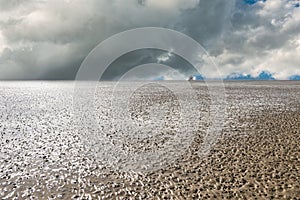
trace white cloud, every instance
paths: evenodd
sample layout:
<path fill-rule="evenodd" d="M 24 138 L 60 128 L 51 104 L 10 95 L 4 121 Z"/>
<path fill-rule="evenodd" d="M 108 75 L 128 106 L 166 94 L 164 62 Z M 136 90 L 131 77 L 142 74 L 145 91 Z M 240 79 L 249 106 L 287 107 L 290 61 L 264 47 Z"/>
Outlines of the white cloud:
<path fill-rule="evenodd" d="M 172 52 L 167 52 L 167 53 L 160 55 L 157 59 L 157 61 L 158 63 L 165 62 L 171 59 L 172 55 Z"/>
<path fill-rule="evenodd" d="M 5 38 L 4 37 L 1 32 L 0 30 L 0 54 L 1 54 L 3 50 L 7 47 L 6 44 Z"/>
<path fill-rule="evenodd" d="M 300 74 L 299 68 L 300 68 L 299 40 L 300 36 L 300 14 L 299 9 L 294 6 L 297 1 L 277 0 L 261 2 L 250 6 L 241 6 L 235 10 L 232 21 L 233 25 L 233 29 L 226 36 L 225 41 L 221 47 L 223 52 L 215 57 L 220 66 L 223 75 L 227 75 L 234 72 L 252 74 L 254 77 L 262 71 L 268 71 L 275 75 L 273 77 L 280 79 L 286 79 L 292 75 L 296 74 Z"/>
<path fill-rule="evenodd" d="M 182 9 L 186 9 L 195 7 L 199 2 L 198 0 L 146 0 L 145 5 L 146 5 L 152 8 L 158 9 L 162 9 L 172 11 L 176 11 Z"/>

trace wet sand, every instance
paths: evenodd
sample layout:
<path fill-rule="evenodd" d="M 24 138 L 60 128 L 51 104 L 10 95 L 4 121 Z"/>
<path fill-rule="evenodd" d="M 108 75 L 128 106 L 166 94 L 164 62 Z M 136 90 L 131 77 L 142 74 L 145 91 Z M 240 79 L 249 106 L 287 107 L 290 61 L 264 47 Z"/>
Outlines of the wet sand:
<path fill-rule="evenodd" d="M 199 121 L 199 126 L 193 128 L 196 134 L 190 146 L 183 155 L 179 156 L 176 161 L 161 169 L 147 173 L 125 172 L 120 172 L 105 165 L 92 155 L 82 142 L 73 120 L 72 89 L 73 85 L 68 82 L 0 82 L 0 100 L 1 104 L 0 123 L 1 142 L 0 147 L 0 199 L 256 199 L 299 199 L 300 192 L 300 83 L 280 81 L 270 82 L 240 82 L 234 81 L 225 83 L 227 96 L 227 111 L 228 115 L 225 120 L 225 125 L 220 138 L 212 148 L 207 156 L 199 158 L 197 153 L 203 142 L 203 135 L 209 123 L 201 118 L 192 118 Z M 209 99 L 204 83 L 193 82 L 193 90 L 198 91 L 201 117 L 206 116 L 208 111 Z M 141 93 L 154 102 L 167 102 L 172 99 L 173 103 L 171 107 L 176 114 L 178 110 L 174 108 L 174 98 L 167 95 L 158 93 L 149 87 Z M 133 96 L 132 112 L 138 117 L 144 116 L 142 111 L 136 110 L 142 103 Z M 100 119 L 106 114 L 104 99 L 99 99 L 98 113 Z M 108 82 L 98 86 L 99 91 L 104 95 L 113 84 Z M 128 84 L 120 88 L 120 96 L 127 90 Z M 131 149 L 138 150 L 133 142 Z"/>

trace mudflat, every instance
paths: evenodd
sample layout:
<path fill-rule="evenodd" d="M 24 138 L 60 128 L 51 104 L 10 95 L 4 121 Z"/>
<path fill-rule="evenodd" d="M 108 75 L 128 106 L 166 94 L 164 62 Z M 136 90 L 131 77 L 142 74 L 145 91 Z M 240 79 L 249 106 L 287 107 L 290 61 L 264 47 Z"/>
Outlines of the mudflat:
<path fill-rule="evenodd" d="M 211 124 L 209 120 L 211 100 L 205 82 L 192 82 L 189 90 L 182 88 L 182 82 L 169 82 L 170 88 L 178 88 L 179 93 L 174 94 L 168 87 L 161 87 L 159 82 L 146 85 L 134 91 L 128 99 L 123 99 L 135 84 L 134 82 L 121 83 L 114 91 L 114 101 L 110 100 L 111 89 L 115 86 L 115 82 L 100 82 L 96 90 L 94 108 L 97 127 L 95 131 L 99 137 L 106 136 L 112 140 L 112 145 L 119 145 L 121 150 L 133 156 L 143 152 L 150 152 L 154 155 L 165 143 L 165 141 L 178 134 L 184 135 L 191 131 L 193 137 L 183 151 L 169 148 L 166 153 L 166 160 L 171 157 L 170 162 L 156 169 L 139 172 L 140 171 L 118 169 L 101 157 L 101 146 L 95 147 L 89 146 L 89 140 L 98 138 L 91 137 L 87 131 L 74 122 L 77 114 L 74 108 L 74 84 L 70 82 L 29 82 L 0 82 L 0 195 L 1 199 L 253 199 L 299 199 L 300 192 L 300 81 L 237 81 L 225 82 L 226 100 L 226 114 L 222 131 L 205 156 L 199 156 L 199 150 L 203 145 L 207 130 Z M 125 105 L 131 119 L 138 128 L 130 128 L 130 123 L 120 119 L 118 115 L 110 115 L 110 103 L 119 101 Z M 189 97 L 191 93 L 196 94 L 193 102 L 197 104 L 186 106 L 190 110 L 186 119 L 190 125 L 187 129 L 180 129 L 182 108 L 179 101 L 180 97 Z"/>

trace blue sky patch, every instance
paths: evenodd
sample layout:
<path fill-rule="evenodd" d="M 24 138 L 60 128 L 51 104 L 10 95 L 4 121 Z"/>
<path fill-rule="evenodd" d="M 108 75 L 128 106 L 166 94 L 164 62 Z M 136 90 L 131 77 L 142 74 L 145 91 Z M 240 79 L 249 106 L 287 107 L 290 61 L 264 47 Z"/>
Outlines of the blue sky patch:
<path fill-rule="evenodd" d="M 272 74 L 266 71 L 262 71 L 257 77 L 254 77 L 249 74 L 242 74 L 234 73 L 226 77 L 225 80 L 275 80 L 275 79 Z"/>
<path fill-rule="evenodd" d="M 245 0 L 243 1 L 247 4 L 252 5 L 260 1 L 265 2 L 267 1 L 265 0 Z"/>
<path fill-rule="evenodd" d="M 292 76 L 288 79 L 291 80 L 295 80 L 300 81 L 300 75 L 295 75 L 293 76 Z"/>

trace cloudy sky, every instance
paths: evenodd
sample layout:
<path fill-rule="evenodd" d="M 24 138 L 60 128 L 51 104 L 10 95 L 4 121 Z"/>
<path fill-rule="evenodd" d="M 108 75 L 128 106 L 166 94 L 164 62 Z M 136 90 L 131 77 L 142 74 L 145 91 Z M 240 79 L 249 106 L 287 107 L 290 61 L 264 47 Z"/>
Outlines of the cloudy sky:
<path fill-rule="evenodd" d="M 276 79 L 287 79 L 293 75 L 300 75 L 300 0 L 294 0 L 143 0 L 0 0 L 0 79 L 74 79 L 80 65 L 89 52 L 102 41 L 114 34 L 133 28 L 152 26 L 169 28 L 184 33 L 202 44 L 217 64 L 223 77 L 233 73 L 248 74 L 256 76 L 263 71 L 269 71 Z M 107 72 L 107 77 L 113 77 L 116 71 L 129 66 L 154 62 L 175 65 L 183 72 L 190 73 L 184 62 L 166 52 L 146 50 L 148 51 L 133 52 L 116 60 L 112 69 Z"/>

